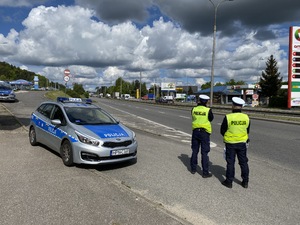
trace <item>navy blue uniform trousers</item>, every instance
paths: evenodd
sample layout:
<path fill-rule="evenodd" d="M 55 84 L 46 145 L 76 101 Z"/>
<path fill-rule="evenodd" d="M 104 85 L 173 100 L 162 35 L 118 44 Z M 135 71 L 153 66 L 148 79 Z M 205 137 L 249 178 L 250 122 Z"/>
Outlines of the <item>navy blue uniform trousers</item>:
<path fill-rule="evenodd" d="M 232 183 L 235 175 L 235 158 L 237 155 L 238 160 L 241 170 L 241 176 L 244 182 L 248 182 L 249 180 L 249 171 L 247 154 L 247 150 L 246 143 L 241 143 L 231 144 L 225 143 L 226 149 L 226 160 L 227 164 L 226 175 L 226 179 L 230 182 Z"/>
<path fill-rule="evenodd" d="M 192 147 L 191 145 L 192 150 L 192 154 L 190 163 L 191 165 L 191 171 L 196 171 L 197 166 L 198 162 L 198 156 L 199 150 L 201 147 L 201 162 L 203 174 L 206 175 L 209 173 L 209 159 L 208 154 L 210 151 L 210 134 L 208 133 L 203 129 L 194 129 L 192 135 Z"/>

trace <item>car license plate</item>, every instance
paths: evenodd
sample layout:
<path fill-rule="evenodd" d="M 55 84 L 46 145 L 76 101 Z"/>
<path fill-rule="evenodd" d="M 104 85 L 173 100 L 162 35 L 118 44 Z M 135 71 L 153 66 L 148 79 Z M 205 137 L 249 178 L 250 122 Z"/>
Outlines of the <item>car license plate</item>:
<path fill-rule="evenodd" d="M 111 156 L 115 156 L 120 155 L 129 154 L 129 149 L 124 149 L 120 150 L 112 150 L 111 152 Z"/>

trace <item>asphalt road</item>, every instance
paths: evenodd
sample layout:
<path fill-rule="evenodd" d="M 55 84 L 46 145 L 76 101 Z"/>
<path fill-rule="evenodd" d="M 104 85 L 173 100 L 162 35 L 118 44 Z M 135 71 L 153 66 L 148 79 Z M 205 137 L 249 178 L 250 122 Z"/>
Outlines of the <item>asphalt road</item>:
<path fill-rule="evenodd" d="M 300 136 L 299 138 L 300 125 L 288 123 L 255 119 L 251 117 L 250 142 L 249 156 L 267 161 L 270 160 L 285 167 L 299 171 L 300 171 Z M 151 104 L 143 104 L 132 101 L 115 101 L 103 98 L 93 98 L 102 107 L 120 117 L 127 115 L 134 115 L 149 120 L 149 127 L 153 126 L 154 133 L 158 133 L 162 135 L 166 134 L 170 136 L 174 135 L 174 137 L 182 139 L 183 136 L 188 138 L 183 140 L 189 143 L 191 138 L 191 111 L 192 107 L 184 109 L 177 109 L 159 106 Z M 211 136 L 212 145 L 212 149 L 224 148 L 223 138 L 220 133 L 220 126 L 225 115 L 215 114 L 215 117 L 212 123 L 213 132 Z M 166 126 L 163 132 L 159 133 L 163 127 L 162 125 Z M 138 128 L 139 124 L 134 127 Z M 174 132 L 170 132 L 172 128 Z M 180 133 L 179 137 L 176 135 Z"/>
<path fill-rule="evenodd" d="M 112 103 L 101 103 L 122 122 L 136 130 L 139 145 L 138 162 L 132 165 L 97 167 L 76 167 L 68 168 L 64 167 L 59 157 L 52 152 L 42 147 L 33 148 L 29 145 L 26 132 L 18 134 L 19 130 L 24 128 L 10 128 L 10 132 L 0 131 L 5 138 L 1 150 L 8 153 L 3 155 L 1 163 L 1 191 L 1 224 L 51 224 L 65 223 L 70 224 L 176 224 L 187 221 L 193 224 L 298 224 L 300 219 L 299 211 L 300 205 L 299 197 L 300 193 L 299 165 L 290 165 L 286 162 L 299 155 L 292 155 L 280 161 L 274 152 L 269 152 L 269 155 L 254 153 L 249 154 L 250 176 L 249 188 L 245 189 L 240 186 L 240 170 L 236 164 L 236 179 L 232 189 L 225 188 L 219 183 L 224 179 L 225 171 L 225 162 L 222 156 L 222 146 L 217 137 L 210 155 L 212 178 L 204 179 L 200 176 L 201 172 L 200 166 L 197 174 L 193 175 L 189 173 L 189 157 L 191 153 L 188 132 L 181 130 L 180 122 L 184 117 L 176 121 L 177 127 L 163 125 L 162 117 L 164 113 L 154 116 L 158 122 L 128 112 L 125 108 L 119 109 Z M 18 97 L 20 101 L 14 104 L 4 103 L 27 127 L 29 120 L 29 116 L 33 106 L 43 99 L 31 96 L 32 93 L 24 93 Z M 258 134 L 255 139 L 259 140 L 259 135 L 264 135 L 264 129 L 268 130 L 268 138 L 280 136 L 275 129 L 280 125 L 276 123 L 268 125 L 257 121 L 252 124 L 252 132 L 256 125 Z M 273 148 L 267 145 L 270 141 L 275 144 L 287 138 L 292 145 L 298 146 L 299 139 L 293 137 L 295 130 L 286 130 L 279 140 L 261 140 L 264 148 Z M 153 210 L 162 208 L 156 217 L 156 211 L 149 211 L 150 218 L 144 214 L 148 207 Z M 133 207 L 132 200 L 141 200 L 141 204 Z M 95 223 L 102 215 L 103 221 Z M 17 134 L 19 139 L 13 140 Z M 178 216 L 182 220 L 175 220 Z M 111 195 L 119 192 L 120 195 Z M 132 220 L 127 218 L 132 215 Z M 17 154 L 21 150 L 23 154 Z M 8 223 L 14 221 L 20 223 Z M 135 108 L 135 112 L 140 111 Z"/>

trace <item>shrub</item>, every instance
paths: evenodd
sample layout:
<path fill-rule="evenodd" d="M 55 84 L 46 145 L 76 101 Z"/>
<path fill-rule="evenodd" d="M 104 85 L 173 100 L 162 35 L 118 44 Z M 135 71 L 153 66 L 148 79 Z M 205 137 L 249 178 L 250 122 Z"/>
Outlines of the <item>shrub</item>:
<path fill-rule="evenodd" d="M 269 107 L 280 108 L 286 108 L 287 106 L 287 96 L 278 96 L 274 97 L 270 97 L 269 102 Z"/>

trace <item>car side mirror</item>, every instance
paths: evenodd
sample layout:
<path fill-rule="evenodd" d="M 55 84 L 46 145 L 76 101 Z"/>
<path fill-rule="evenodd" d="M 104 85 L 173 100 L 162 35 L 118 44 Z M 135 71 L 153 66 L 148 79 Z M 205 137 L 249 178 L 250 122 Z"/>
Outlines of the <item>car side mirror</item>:
<path fill-rule="evenodd" d="M 51 124 L 56 125 L 54 126 L 62 125 L 62 124 L 61 120 L 57 119 L 53 119 L 55 120 L 51 120 Z"/>

